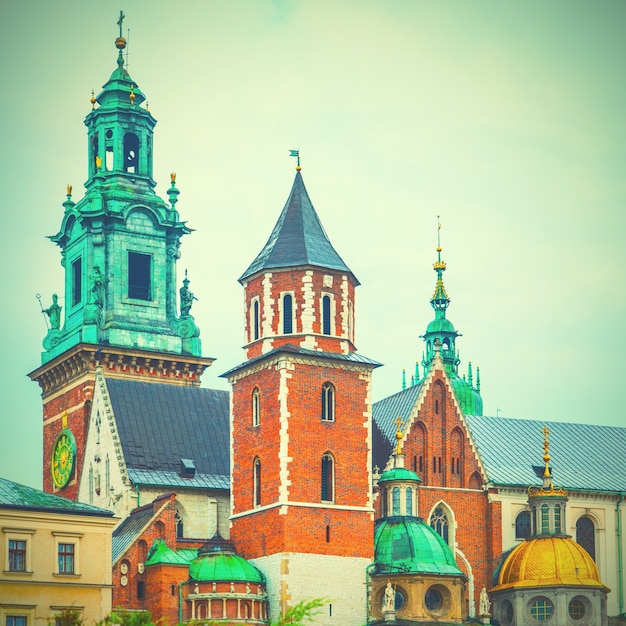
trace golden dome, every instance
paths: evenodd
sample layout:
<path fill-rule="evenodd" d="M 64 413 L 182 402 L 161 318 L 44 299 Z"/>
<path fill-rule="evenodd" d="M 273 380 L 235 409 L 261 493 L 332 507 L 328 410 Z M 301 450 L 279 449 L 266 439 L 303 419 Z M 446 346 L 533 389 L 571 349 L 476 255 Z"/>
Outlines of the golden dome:
<path fill-rule="evenodd" d="M 497 584 L 491 591 L 496 591 L 512 588 L 573 585 L 606 588 L 602 583 L 595 563 L 585 549 L 570 538 L 561 536 L 534 538 L 526 541 L 515 548 L 507 558 L 501 568 Z"/>

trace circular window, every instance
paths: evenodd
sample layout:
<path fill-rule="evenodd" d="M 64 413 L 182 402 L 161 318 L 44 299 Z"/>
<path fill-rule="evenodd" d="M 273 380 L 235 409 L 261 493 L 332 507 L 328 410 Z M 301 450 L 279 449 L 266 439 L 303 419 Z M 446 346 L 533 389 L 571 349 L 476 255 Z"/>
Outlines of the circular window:
<path fill-rule="evenodd" d="M 397 588 L 396 587 L 395 598 L 394 607 L 396 611 L 400 609 L 405 605 L 406 599 L 405 595 L 401 589 Z"/>
<path fill-rule="evenodd" d="M 538 621 L 546 621 L 550 619 L 553 613 L 554 607 L 552 602 L 547 597 L 536 597 L 531 601 L 530 612 L 533 618 Z"/>
<path fill-rule="evenodd" d="M 502 604 L 500 610 L 500 618 L 503 624 L 507 625 L 512 623 L 513 619 L 513 607 L 511 603 L 506 599 Z"/>
<path fill-rule="evenodd" d="M 426 591 L 425 597 L 425 604 L 427 609 L 432 612 L 437 612 L 441 610 L 444 602 L 444 598 L 439 587 L 433 586 Z"/>
<path fill-rule="evenodd" d="M 586 613 L 586 608 L 585 603 L 582 597 L 578 596 L 570 601 L 568 609 L 570 617 L 574 620 L 579 620 L 585 617 Z"/>
<path fill-rule="evenodd" d="M 106 138 L 111 139 L 113 135 L 113 133 L 111 129 L 108 129 L 106 132 Z"/>

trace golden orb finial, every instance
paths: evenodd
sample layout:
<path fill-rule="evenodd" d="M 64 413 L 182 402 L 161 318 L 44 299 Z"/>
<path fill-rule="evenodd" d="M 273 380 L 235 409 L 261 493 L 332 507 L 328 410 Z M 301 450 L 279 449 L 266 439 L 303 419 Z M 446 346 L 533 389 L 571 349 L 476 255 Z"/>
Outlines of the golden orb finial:
<path fill-rule="evenodd" d="M 92 88 L 91 93 L 91 95 L 90 102 L 92 106 L 92 110 L 96 109 L 95 108 L 96 99 L 95 98 L 94 90 Z"/>
<path fill-rule="evenodd" d="M 399 415 L 394 423 L 397 426 L 397 430 L 395 436 L 397 442 L 396 453 L 398 455 L 402 454 L 402 441 L 403 435 L 401 427 L 405 423 Z"/>
<path fill-rule="evenodd" d="M 135 92 L 134 94 L 135 85 L 132 85 L 131 87 L 131 91 L 129 95 L 129 98 L 132 106 L 135 102 Z"/>
<path fill-rule="evenodd" d="M 175 172 L 171 172 L 170 176 L 172 184 L 176 182 L 176 174 Z"/>

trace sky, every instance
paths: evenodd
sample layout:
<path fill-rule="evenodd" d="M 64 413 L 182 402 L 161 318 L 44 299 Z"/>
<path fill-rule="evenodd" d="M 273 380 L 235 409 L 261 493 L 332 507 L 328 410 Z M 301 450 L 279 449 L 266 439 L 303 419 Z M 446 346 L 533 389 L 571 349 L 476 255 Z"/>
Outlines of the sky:
<path fill-rule="evenodd" d="M 28 0 L 1 5 L 5 47 L 0 105 L 0 161 L 3 177 L 0 332 L 0 476 L 37 487 L 41 486 L 42 415 L 40 389 L 26 375 L 39 366 L 46 327 L 36 295 L 48 306 L 53 292 L 63 293 L 59 248 L 45 237 L 58 233 L 68 182 L 79 200 L 87 177 L 87 136 L 83 121 L 90 109 L 91 89 L 97 94 L 116 66 L 117 17 L 124 9 L 129 73 L 146 96 L 155 119 L 154 170 L 158 193 L 165 198 L 171 171 L 177 172 L 178 211 L 194 232 L 183 239 L 178 270 L 179 282 L 187 268 L 197 300 L 192 311 L 201 330 L 204 355 L 218 359 L 202 378 L 204 387 L 229 388 L 219 375 L 243 360 L 243 290 L 237 280 L 264 245 L 287 198 L 295 173 L 289 149 L 299 149 L 305 186 L 335 248 L 357 277 L 356 340 L 358 351 L 385 364 L 374 373 L 373 400 L 400 390 L 403 367 L 410 375 L 423 350 L 420 336 L 433 316 L 429 301 L 434 289 L 438 215 L 450 306 L 447 314 L 459 332 L 460 370 L 480 366 L 485 415 L 626 426 L 623 393 L 624 323 L 626 319 L 626 71 L 626 2 L 616 1 L 389 0 L 247 0 L 199 1 L 125 0 L 122 6 L 83 0 L 48 3 Z"/>

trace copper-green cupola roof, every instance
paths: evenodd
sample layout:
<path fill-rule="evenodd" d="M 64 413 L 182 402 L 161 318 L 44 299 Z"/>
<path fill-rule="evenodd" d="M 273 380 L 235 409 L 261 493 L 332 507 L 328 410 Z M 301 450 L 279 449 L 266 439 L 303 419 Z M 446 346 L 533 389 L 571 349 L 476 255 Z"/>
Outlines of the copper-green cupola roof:
<path fill-rule="evenodd" d="M 356 279 L 348 267 L 333 247 L 312 204 L 304 184 L 301 172 L 298 167 L 292 188 L 286 203 L 266 244 L 251 264 L 239 279 L 242 283 L 258 272 L 276 269 L 307 266 L 315 266 L 348 273 Z"/>
<path fill-rule="evenodd" d="M 88 137 L 87 153 L 88 171 L 85 196 L 75 202 L 72 196 L 72 187 L 68 185 L 62 221 L 58 233 L 49 238 L 60 247 L 65 273 L 65 295 L 63 303 L 63 325 L 58 307 L 51 322 L 52 327 L 44 340 L 43 364 L 48 362 L 80 343 L 201 357 L 199 331 L 189 311 L 194 299 L 185 285 L 177 285 L 176 270 L 181 238 L 192 231 L 180 218 L 176 207 L 179 192 L 173 173 L 167 193 L 169 203 L 154 192 L 156 184 L 152 177 L 153 161 L 153 132 L 156 121 L 148 109 L 145 97 L 124 66 L 125 41 L 121 31 L 123 14 L 119 16 L 120 33 L 115 42 L 117 52 L 116 67 L 98 95 L 91 98 L 91 109 L 85 119 Z"/>
<path fill-rule="evenodd" d="M 437 277 L 434 291 L 430 303 L 436 316 L 428 325 L 424 334 L 420 336 L 425 341 L 425 351 L 422 356 L 423 378 L 419 376 L 418 363 L 415 367 L 415 375 L 411 377 L 411 385 L 418 385 L 426 376 L 438 352 L 453 386 L 458 401 L 464 414 L 475 415 L 482 415 L 483 405 L 480 393 L 480 371 L 477 367 L 475 379 L 471 362 L 468 365 L 467 375 L 459 376 L 459 366 L 460 362 L 459 353 L 456 347 L 456 339 L 461 336 L 452 323 L 446 316 L 450 301 L 443 279 L 443 274 L 446 269 L 446 264 L 442 257 L 442 249 L 440 239 L 440 232 L 441 226 L 438 222 L 438 232 L 437 259 L 433 266 Z M 402 388 L 406 388 L 406 375 L 403 371 Z"/>

